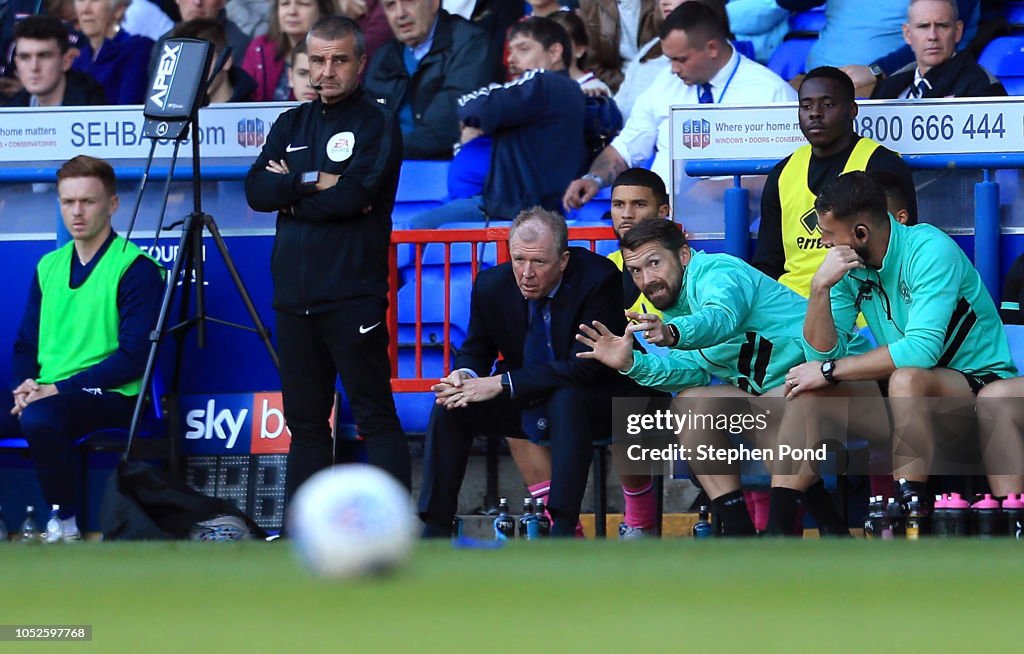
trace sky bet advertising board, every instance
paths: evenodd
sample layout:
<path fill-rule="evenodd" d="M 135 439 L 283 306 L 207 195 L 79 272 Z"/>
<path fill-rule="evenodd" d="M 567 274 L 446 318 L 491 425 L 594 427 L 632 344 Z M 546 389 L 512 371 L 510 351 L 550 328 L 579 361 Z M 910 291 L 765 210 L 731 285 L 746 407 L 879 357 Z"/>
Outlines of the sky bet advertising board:
<path fill-rule="evenodd" d="M 290 432 L 285 423 L 281 393 L 271 393 L 199 395 L 188 395 L 181 398 L 182 419 L 186 454 L 193 455 L 272 454 L 287 453 L 290 445 Z"/>

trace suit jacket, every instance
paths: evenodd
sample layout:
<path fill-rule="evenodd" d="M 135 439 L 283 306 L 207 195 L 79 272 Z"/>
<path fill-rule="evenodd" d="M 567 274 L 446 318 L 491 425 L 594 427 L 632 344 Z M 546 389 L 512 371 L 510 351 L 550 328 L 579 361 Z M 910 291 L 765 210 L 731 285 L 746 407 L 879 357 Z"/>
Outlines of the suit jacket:
<path fill-rule="evenodd" d="M 968 52 L 959 52 L 949 60 L 929 70 L 924 76 L 931 86 L 924 94 L 923 98 L 982 97 L 1006 96 L 1007 92 L 998 79 L 977 63 Z M 916 62 L 912 62 L 889 77 L 879 82 L 874 89 L 871 98 L 876 99 L 898 99 L 914 83 L 917 66 Z"/>
<path fill-rule="evenodd" d="M 596 361 L 576 358 L 576 353 L 590 349 L 574 340 L 580 324 L 599 320 L 617 334 L 625 332 L 621 275 L 611 260 L 582 248 L 571 247 L 570 260 L 551 304 L 551 342 L 556 360 L 526 368 L 522 364 L 523 348 L 528 325 L 529 308 L 516 283 L 511 262 L 479 272 L 473 287 L 468 334 L 456 358 L 456 368 L 469 368 L 481 376 L 491 375 L 499 353 L 504 357 L 497 367 L 497 373 L 509 372 L 515 398 L 527 401 L 541 397 L 560 387 L 571 386 L 612 386 L 633 387 L 628 378 Z"/>

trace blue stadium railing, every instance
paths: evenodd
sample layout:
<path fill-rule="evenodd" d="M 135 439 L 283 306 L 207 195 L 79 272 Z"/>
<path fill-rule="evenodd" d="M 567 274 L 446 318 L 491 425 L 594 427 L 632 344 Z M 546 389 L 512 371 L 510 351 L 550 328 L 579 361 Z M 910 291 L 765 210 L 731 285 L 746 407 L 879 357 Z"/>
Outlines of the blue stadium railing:
<path fill-rule="evenodd" d="M 954 155 L 911 155 L 903 157 L 912 170 L 981 169 L 984 173 L 983 180 L 975 184 L 974 239 L 974 263 L 993 299 L 1000 295 L 1000 269 L 999 250 L 1001 227 L 1000 218 L 999 185 L 993 178 L 994 170 L 1024 169 L 1024 154 L 980 154 Z M 689 176 L 733 176 L 735 185 L 725 191 L 725 215 L 724 219 L 725 251 L 743 258 L 748 255 L 751 218 L 749 208 L 749 191 L 741 187 L 741 178 L 745 175 L 765 175 L 777 164 L 777 160 L 704 160 L 686 162 L 685 170 Z"/>

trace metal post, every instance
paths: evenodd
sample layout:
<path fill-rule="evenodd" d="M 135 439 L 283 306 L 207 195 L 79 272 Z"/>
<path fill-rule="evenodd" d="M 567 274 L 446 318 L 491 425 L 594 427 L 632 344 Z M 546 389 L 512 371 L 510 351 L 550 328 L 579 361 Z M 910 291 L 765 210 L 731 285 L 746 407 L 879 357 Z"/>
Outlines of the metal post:
<path fill-rule="evenodd" d="M 977 183 L 975 187 L 975 249 L 974 264 L 991 296 L 998 303 L 1000 297 L 999 278 L 1000 264 L 1000 220 L 999 187 L 997 182 L 992 181 L 991 170 L 985 169 L 983 181 Z"/>
<path fill-rule="evenodd" d="M 725 252 L 743 259 L 748 257 L 750 220 L 749 211 L 749 192 L 741 186 L 741 175 L 734 175 L 734 187 L 727 189 L 724 194 L 724 210 Z"/>

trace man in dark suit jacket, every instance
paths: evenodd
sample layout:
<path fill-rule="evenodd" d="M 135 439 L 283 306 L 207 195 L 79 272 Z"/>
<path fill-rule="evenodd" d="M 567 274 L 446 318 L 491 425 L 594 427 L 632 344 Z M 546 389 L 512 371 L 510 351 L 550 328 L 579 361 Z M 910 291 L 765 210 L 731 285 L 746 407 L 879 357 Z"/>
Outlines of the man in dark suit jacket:
<path fill-rule="evenodd" d="M 487 33 L 468 21 L 444 11 L 436 0 L 415 0 L 411 2 L 384 3 L 384 11 L 395 37 L 382 45 L 370 60 L 365 77 L 365 86 L 368 91 L 385 99 L 389 107 L 398 114 L 404 138 L 404 159 L 452 159 L 454 146 L 460 139 L 460 129 L 457 107 L 458 98 L 493 81 L 493 69 L 485 56 L 488 46 Z"/>
<path fill-rule="evenodd" d="M 449 536 L 473 436 L 484 432 L 550 442 L 552 477 L 548 508 L 553 520 L 551 535 L 573 537 L 587 481 L 593 439 L 610 435 L 612 397 L 642 393 L 633 382 L 611 370 L 575 356 L 586 349 L 574 339 L 579 324 L 608 320 L 624 330 L 621 274 L 610 260 L 581 248 L 568 248 L 566 223 L 558 214 L 536 207 L 522 212 L 511 224 L 509 244 L 512 262 L 479 272 L 473 287 L 468 335 L 457 356 L 453 372 L 432 388 L 438 397 L 428 427 L 419 513 L 426 526 L 424 536 Z"/>

